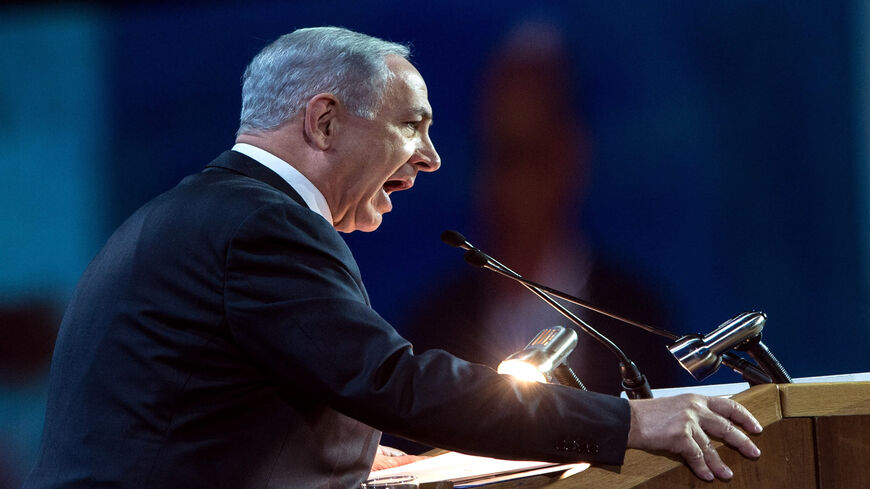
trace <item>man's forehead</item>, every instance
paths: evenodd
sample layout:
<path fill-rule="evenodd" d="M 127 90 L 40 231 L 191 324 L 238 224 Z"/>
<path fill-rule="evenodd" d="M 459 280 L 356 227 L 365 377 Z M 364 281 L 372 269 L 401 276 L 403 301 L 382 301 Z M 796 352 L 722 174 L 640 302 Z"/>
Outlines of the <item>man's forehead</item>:
<path fill-rule="evenodd" d="M 401 110 L 404 115 L 411 117 L 420 117 L 426 119 L 432 119 L 432 109 L 428 99 L 428 91 L 422 76 L 411 63 L 403 58 L 398 57 L 388 60 L 388 65 L 395 76 L 391 82 L 388 98 L 393 98 L 393 108 Z"/>

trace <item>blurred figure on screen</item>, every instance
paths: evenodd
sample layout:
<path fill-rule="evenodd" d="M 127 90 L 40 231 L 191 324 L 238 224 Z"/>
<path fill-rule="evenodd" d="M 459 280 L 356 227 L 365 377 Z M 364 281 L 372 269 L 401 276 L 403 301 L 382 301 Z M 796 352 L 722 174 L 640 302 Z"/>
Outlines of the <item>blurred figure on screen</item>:
<path fill-rule="evenodd" d="M 526 23 L 513 30 L 493 58 L 483 77 L 479 115 L 482 156 L 474 199 L 477 225 L 467 232 L 468 239 L 525 277 L 567 292 L 617 314 L 660 327 L 667 327 L 666 316 L 655 293 L 635 276 L 596 253 L 579 228 L 581 206 L 591 170 L 590 144 L 573 96 L 578 92 L 571 75 L 572 64 L 563 35 L 554 27 L 541 23 Z M 417 351 L 440 347 L 465 359 L 493 366 L 525 345 L 541 329 L 557 324 L 567 325 L 568 321 L 519 284 L 485 271 L 469 269 L 452 284 L 444 284 L 410 317 L 413 330 L 406 333 Z M 614 341 L 645 372 L 653 388 L 677 385 L 688 379 L 657 337 L 604 316 L 570 306 L 575 313 Z M 569 361 L 589 390 L 613 394 L 621 391 L 616 358 L 601 345 L 581 333 L 579 344 Z"/>

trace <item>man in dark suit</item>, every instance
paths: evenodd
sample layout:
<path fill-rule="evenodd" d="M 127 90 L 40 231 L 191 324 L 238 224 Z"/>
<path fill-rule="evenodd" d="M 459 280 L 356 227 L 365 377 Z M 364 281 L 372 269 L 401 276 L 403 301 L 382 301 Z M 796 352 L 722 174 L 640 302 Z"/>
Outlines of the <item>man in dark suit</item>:
<path fill-rule="evenodd" d="M 621 463 L 626 446 L 681 452 L 699 475 L 731 476 L 707 441 L 706 429 L 754 457 L 755 446 L 732 422 L 752 431 L 760 428 L 748 412 L 731 401 L 697 396 L 636 402 L 549 385 L 524 384 L 437 350 L 415 356 L 410 344 L 372 310 L 352 255 L 336 231 L 375 230 L 391 207 L 390 193 L 412 187 L 418 172 L 437 171 L 441 161 L 427 133 L 433 116 L 422 77 L 407 60 L 407 48 L 342 29 L 322 28 L 297 30 L 268 45 L 246 69 L 238 145 L 139 210 L 117 230 L 86 271 L 62 322 L 52 365 L 50 392 L 40 458 L 26 485 L 27 489 L 66 487 L 180 488 L 217 487 L 356 488 L 367 475 L 378 450 L 379 429 L 434 445 L 478 454 L 525 459 Z"/>

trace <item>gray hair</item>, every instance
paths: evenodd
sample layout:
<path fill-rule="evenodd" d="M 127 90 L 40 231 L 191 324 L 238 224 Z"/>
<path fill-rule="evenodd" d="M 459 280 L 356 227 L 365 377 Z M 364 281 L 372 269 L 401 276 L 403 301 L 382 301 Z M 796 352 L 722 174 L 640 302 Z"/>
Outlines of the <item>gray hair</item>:
<path fill-rule="evenodd" d="M 319 93 L 333 93 L 354 115 L 372 119 L 389 81 L 393 76 L 386 64 L 386 56 L 395 55 L 408 59 L 410 52 L 409 47 L 337 27 L 318 27 L 301 29 L 282 36 L 264 48 L 249 64 L 243 76 L 242 101 L 239 134 L 253 130 L 268 130 L 278 127 L 303 109 L 311 97 Z"/>

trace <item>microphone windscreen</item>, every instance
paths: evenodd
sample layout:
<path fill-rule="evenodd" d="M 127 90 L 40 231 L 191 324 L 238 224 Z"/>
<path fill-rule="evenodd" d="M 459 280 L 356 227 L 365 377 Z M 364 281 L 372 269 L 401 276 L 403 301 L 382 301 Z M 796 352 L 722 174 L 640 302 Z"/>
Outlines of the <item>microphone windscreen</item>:
<path fill-rule="evenodd" d="M 450 246 L 459 248 L 464 246 L 467 242 L 465 237 L 460 233 L 454 230 L 445 230 L 441 235 L 441 240 Z"/>
<path fill-rule="evenodd" d="M 482 268 L 486 266 L 489 262 L 489 258 L 484 253 L 479 250 L 475 248 L 467 251 L 464 255 L 465 260 L 470 264 L 476 267 Z"/>

